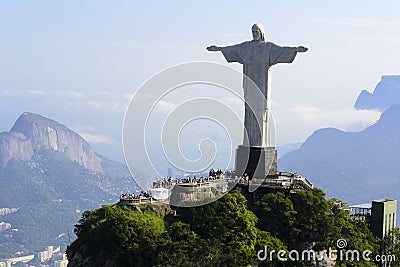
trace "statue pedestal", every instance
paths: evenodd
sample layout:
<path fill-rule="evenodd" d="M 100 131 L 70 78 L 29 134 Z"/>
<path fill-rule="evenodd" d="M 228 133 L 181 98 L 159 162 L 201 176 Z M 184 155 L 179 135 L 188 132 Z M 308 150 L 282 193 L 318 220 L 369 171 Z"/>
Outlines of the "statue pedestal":
<path fill-rule="evenodd" d="M 237 176 L 242 176 L 243 174 L 247 174 L 250 177 L 263 180 L 269 175 L 277 175 L 277 150 L 273 147 L 253 147 L 239 146 L 236 151 L 236 157 L 235 168 L 236 168 L 235 172 Z"/>

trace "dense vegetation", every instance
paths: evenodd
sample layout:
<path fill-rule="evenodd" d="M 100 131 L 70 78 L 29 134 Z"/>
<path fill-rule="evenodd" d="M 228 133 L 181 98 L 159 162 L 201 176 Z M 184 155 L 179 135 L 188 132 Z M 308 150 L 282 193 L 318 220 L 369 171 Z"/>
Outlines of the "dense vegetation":
<path fill-rule="evenodd" d="M 347 211 L 343 210 L 337 199 L 326 200 L 324 192 L 318 188 L 311 191 L 302 191 L 290 196 L 278 192 L 264 195 L 260 200 L 249 205 L 246 199 L 237 191 L 232 191 L 219 200 L 207 205 L 193 208 L 176 208 L 174 213 L 165 215 L 145 209 L 137 210 L 120 204 L 108 205 L 92 211 L 86 211 L 75 228 L 77 238 L 67 249 L 68 258 L 76 265 L 80 264 L 86 266 L 308 266 L 308 261 L 278 261 L 277 256 L 260 262 L 256 254 L 266 246 L 269 250 L 284 250 L 288 252 L 294 249 L 301 251 L 307 245 L 317 252 L 330 248 L 336 249 L 336 241 L 341 238 L 346 239 L 347 245 L 343 250 L 371 250 L 374 256 L 380 252 L 380 240 L 374 238 L 367 225 L 362 222 L 351 220 Z M 336 266 L 377 266 L 373 262 L 337 260 Z M 396 249 L 386 244 L 386 251 Z"/>

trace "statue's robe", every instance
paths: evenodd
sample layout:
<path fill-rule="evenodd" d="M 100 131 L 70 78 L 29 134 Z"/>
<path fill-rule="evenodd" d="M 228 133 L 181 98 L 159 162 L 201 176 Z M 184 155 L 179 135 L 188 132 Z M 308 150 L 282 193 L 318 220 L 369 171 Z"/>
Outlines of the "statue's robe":
<path fill-rule="evenodd" d="M 297 53 L 295 47 L 282 47 L 271 42 L 248 41 L 243 43 L 231 46 L 222 47 L 221 50 L 225 58 L 228 62 L 237 62 L 243 65 L 243 73 L 244 75 L 243 82 L 245 105 L 245 117 L 244 124 L 245 128 L 243 146 L 258 146 L 267 147 L 271 146 L 270 141 L 270 129 L 269 122 L 270 100 L 271 90 L 269 82 L 269 73 L 270 67 L 278 63 L 291 63 L 294 59 Z M 255 84 L 262 92 L 256 92 Z M 251 79 L 254 83 L 245 78 L 246 76 Z"/>

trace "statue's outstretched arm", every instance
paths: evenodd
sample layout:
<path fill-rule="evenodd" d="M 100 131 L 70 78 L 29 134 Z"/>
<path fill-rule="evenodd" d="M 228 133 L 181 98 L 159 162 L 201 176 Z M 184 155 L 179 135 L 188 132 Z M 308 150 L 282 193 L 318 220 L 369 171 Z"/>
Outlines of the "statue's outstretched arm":
<path fill-rule="evenodd" d="M 220 51 L 228 62 L 237 62 L 243 64 L 243 61 L 240 53 L 242 45 L 243 44 L 237 44 L 239 45 L 234 45 L 230 46 L 220 47 L 213 45 L 206 48 L 209 51 L 215 52 L 216 51 Z"/>
<path fill-rule="evenodd" d="M 217 51 L 221 51 L 221 47 L 220 47 L 213 45 L 206 48 L 208 51 L 213 51 L 213 52 Z"/>
<path fill-rule="evenodd" d="M 308 51 L 308 48 L 307 48 L 303 46 L 298 46 L 296 49 L 297 52 L 304 52 Z"/>

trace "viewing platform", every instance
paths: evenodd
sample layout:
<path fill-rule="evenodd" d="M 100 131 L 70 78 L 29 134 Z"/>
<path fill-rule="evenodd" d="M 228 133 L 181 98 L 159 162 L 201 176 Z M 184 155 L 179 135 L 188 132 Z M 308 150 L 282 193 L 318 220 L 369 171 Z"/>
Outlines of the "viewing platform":
<path fill-rule="evenodd" d="M 313 184 L 307 178 L 303 177 L 296 173 L 284 172 L 279 172 L 274 175 L 269 175 L 264 179 L 251 179 L 246 175 L 239 177 L 235 176 L 235 172 L 223 172 L 219 169 L 216 171 L 210 169 L 209 176 L 177 178 L 167 177 L 169 178 L 161 178 L 153 182 L 153 187 L 147 192 L 142 191 L 140 194 L 122 194 L 120 197 L 120 203 L 130 206 L 138 206 L 143 204 L 162 203 L 173 205 L 184 205 L 196 202 L 206 202 L 220 197 L 231 189 L 235 189 L 241 192 L 246 198 L 254 200 L 258 199 L 266 194 L 280 191 L 287 194 L 294 194 L 299 191 L 313 189 Z"/>
<path fill-rule="evenodd" d="M 284 172 L 280 172 L 275 175 L 268 175 L 266 179 L 261 183 L 260 181 L 260 187 L 275 189 L 285 190 L 289 190 L 294 193 L 297 190 L 308 190 L 313 189 L 313 184 L 305 178 L 296 173 Z M 250 180 L 246 180 L 245 178 L 240 178 L 238 182 L 238 186 L 246 186 L 252 183 L 258 183 L 254 179 Z"/>
<path fill-rule="evenodd" d="M 145 192 L 141 192 L 139 195 L 133 194 L 121 194 L 119 202 L 122 204 L 130 206 L 139 205 L 149 203 L 153 203 L 155 200 L 151 196 L 151 195 Z"/>
<path fill-rule="evenodd" d="M 216 198 L 222 195 L 231 189 L 236 189 L 246 196 L 253 195 L 253 198 L 256 198 L 267 193 L 279 191 L 291 194 L 295 193 L 300 190 L 309 190 L 313 189 L 313 184 L 305 178 L 296 173 L 280 172 L 275 175 L 268 175 L 266 179 L 262 180 L 258 179 L 250 179 L 246 176 L 240 177 L 234 176 L 235 173 L 218 171 L 218 174 L 210 172 L 211 176 L 197 178 L 196 176 L 184 178 L 162 178 L 153 182 L 153 188 L 149 190 L 150 199 L 139 198 L 133 199 L 122 199 L 121 202 L 131 205 L 137 205 L 150 202 L 157 200 L 168 203 L 181 203 L 197 201 L 202 201 L 208 199 Z M 249 192 L 252 186 L 255 188 L 254 192 Z"/>
<path fill-rule="evenodd" d="M 303 177 L 296 173 L 284 172 L 279 172 L 275 175 L 268 175 L 263 181 L 259 179 L 252 179 L 240 178 L 238 182 L 235 187 L 235 189 L 239 190 L 246 198 L 256 200 L 260 198 L 264 195 L 268 193 L 282 192 L 286 194 L 294 194 L 299 191 L 306 190 L 311 190 L 315 187 L 313 185 L 307 178 Z M 252 192 L 248 191 L 252 187 L 256 189 Z"/>
<path fill-rule="evenodd" d="M 222 195 L 228 191 L 228 187 L 229 179 L 226 178 L 222 172 L 217 175 L 196 178 L 196 176 L 184 178 L 174 178 L 160 179 L 153 182 L 153 188 L 149 190 L 153 198 L 170 203 L 179 203 L 183 205 L 183 203 L 197 201 L 202 201 L 206 199 L 211 199 L 217 196 Z"/>

